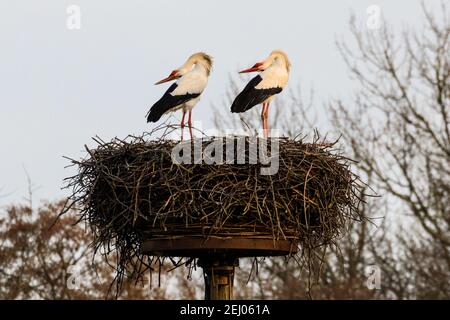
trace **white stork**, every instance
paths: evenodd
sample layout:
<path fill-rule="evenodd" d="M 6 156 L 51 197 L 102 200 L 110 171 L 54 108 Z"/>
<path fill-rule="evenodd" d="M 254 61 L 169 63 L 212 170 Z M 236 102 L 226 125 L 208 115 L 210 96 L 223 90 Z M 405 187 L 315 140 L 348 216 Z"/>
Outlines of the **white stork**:
<path fill-rule="evenodd" d="M 290 69 L 290 63 L 287 55 L 284 51 L 278 50 L 274 50 L 267 59 L 256 63 L 253 67 L 241 71 L 238 73 L 260 72 L 259 76 L 254 77 L 238 95 L 235 99 L 231 107 L 231 112 L 236 113 L 244 112 L 259 104 L 262 104 L 261 118 L 264 132 L 264 137 L 267 138 L 269 129 L 268 114 L 269 105 L 272 100 L 274 95 L 280 93 L 285 87 L 288 81 Z"/>
<path fill-rule="evenodd" d="M 147 122 L 155 122 L 159 120 L 163 114 L 181 109 L 183 112 L 181 123 L 181 140 L 183 140 L 183 132 L 186 112 L 189 112 L 188 121 L 191 139 L 193 138 L 192 131 L 192 123 L 191 116 L 193 107 L 197 104 L 204 89 L 205 89 L 212 66 L 212 57 L 202 52 L 191 55 L 185 63 L 179 68 L 172 71 L 168 77 L 155 83 L 155 85 L 178 79 L 177 83 L 172 84 L 160 99 L 152 106 L 147 114 Z"/>

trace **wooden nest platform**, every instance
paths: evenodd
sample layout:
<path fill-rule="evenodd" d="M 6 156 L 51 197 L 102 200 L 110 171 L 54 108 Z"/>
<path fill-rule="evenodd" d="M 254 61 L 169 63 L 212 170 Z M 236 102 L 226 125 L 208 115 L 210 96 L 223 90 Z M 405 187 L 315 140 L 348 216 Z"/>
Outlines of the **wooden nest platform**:
<path fill-rule="evenodd" d="M 235 258 L 250 257 L 283 256 L 297 253 L 298 248 L 295 239 L 289 240 L 274 240 L 242 237 L 238 234 L 233 237 L 226 238 L 218 237 L 209 237 L 205 239 L 198 237 L 184 237 L 161 240 L 147 240 L 142 242 L 142 252 L 151 255 L 159 256 L 178 257 L 186 256 L 199 258 L 206 257 L 217 254 L 230 256 Z"/>
<path fill-rule="evenodd" d="M 307 249 L 332 243 L 346 227 L 349 221 L 362 219 L 357 209 L 363 185 L 350 170 L 351 161 L 334 150 L 334 144 L 318 140 L 306 144 L 302 139 L 277 138 L 268 140 L 245 137 L 210 137 L 192 141 L 180 142 L 147 134 L 140 137 L 128 137 L 123 140 L 117 138 L 107 143 L 95 137 L 96 149 L 86 149 L 88 154 L 84 160 L 71 160 L 78 168 L 78 174 L 67 179 L 67 186 L 73 190 L 66 208 L 76 206 L 81 212 L 80 220 L 87 222 L 95 237 L 93 246 L 117 253 L 117 271 L 122 275 L 127 268 L 142 270 L 135 261 L 142 261 L 143 257 L 179 257 L 200 258 L 219 253 L 230 257 L 288 255 L 296 254 L 299 249 Z M 261 149 L 267 149 L 265 165 L 261 160 Z M 277 169 L 268 173 L 269 166 Z"/>

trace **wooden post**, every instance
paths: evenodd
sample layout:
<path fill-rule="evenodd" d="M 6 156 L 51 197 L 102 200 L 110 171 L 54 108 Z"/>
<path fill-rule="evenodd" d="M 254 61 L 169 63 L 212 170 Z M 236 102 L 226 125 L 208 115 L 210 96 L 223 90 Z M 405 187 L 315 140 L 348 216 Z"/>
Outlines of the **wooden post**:
<path fill-rule="evenodd" d="M 230 300 L 234 298 L 233 293 L 234 274 L 235 266 L 238 266 L 238 259 L 223 256 L 219 257 L 213 255 L 210 257 L 199 258 L 199 264 L 203 269 L 205 284 L 205 300 Z"/>

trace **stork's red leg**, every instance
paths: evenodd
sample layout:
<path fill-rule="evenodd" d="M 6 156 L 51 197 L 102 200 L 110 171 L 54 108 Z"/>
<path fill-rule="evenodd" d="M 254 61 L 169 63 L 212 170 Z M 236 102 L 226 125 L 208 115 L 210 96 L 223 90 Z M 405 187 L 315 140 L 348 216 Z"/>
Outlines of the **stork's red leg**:
<path fill-rule="evenodd" d="M 263 103 L 262 105 L 261 118 L 263 129 L 264 133 L 265 131 L 265 124 L 266 126 L 265 117 L 266 103 Z"/>
<path fill-rule="evenodd" d="M 185 124 L 185 115 L 186 113 L 183 109 L 183 113 L 181 123 L 181 141 L 183 141 L 183 135 Z"/>
<path fill-rule="evenodd" d="M 265 122 L 266 120 L 265 129 L 265 137 L 267 140 L 269 133 L 269 119 L 268 121 L 269 117 L 269 102 L 266 103 L 265 116 Z"/>
<path fill-rule="evenodd" d="M 192 112 L 191 110 L 189 111 L 188 122 L 189 128 L 191 140 L 193 139 L 192 128 L 192 122 L 191 120 Z"/>

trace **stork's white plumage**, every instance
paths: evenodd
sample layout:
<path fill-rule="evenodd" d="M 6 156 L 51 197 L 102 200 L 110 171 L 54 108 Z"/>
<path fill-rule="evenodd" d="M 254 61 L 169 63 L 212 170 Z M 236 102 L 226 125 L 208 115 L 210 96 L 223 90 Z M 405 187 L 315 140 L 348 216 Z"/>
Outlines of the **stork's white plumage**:
<path fill-rule="evenodd" d="M 180 68 L 173 70 L 168 77 L 156 83 L 156 85 L 178 79 L 176 83 L 172 84 L 162 97 L 152 106 L 147 114 L 147 122 L 155 122 L 159 120 L 163 114 L 181 109 L 183 113 L 181 124 L 182 131 L 181 135 L 181 139 L 183 139 L 184 122 L 186 113 L 189 112 L 188 122 L 191 138 L 192 140 L 192 121 L 191 117 L 193 108 L 198 102 L 203 91 L 207 85 L 208 79 L 212 66 L 212 57 L 202 52 L 192 54 Z"/>
<path fill-rule="evenodd" d="M 262 104 L 262 109 L 261 116 L 265 138 L 267 138 L 269 129 L 268 116 L 268 107 L 274 96 L 282 91 L 287 84 L 290 70 L 290 62 L 286 53 L 280 50 L 274 50 L 267 59 L 256 63 L 253 67 L 240 71 L 240 73 L 256 72 L 260 72 L 259 76 L 254 77 L 239 94 L 235 99 L 231 107 L 231 111 L 237 113 L 244 112 L 259 104 Z"/>

